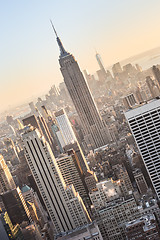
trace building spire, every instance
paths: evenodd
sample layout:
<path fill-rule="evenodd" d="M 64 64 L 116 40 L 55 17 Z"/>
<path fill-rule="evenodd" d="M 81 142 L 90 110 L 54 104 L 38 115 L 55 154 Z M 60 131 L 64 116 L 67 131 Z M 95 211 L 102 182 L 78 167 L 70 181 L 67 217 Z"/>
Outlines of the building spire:
<path fill-rule="evenodd" d="M 51 25 L 56 36 L 56 38 L 58 45 L 60 49 L 60 56 L 62 57 L 68 54 L 65 49 L 59 37 L 58 36 L 58 35 L 53 24 L 51 20 L 50 19 Z"/>
<path fill-rule="evenodd" d="M 58 36 L 54 26 L 52 22 L 52 20 L 50 20 L 52 27 L 56 36 L 57 38 Z"/>

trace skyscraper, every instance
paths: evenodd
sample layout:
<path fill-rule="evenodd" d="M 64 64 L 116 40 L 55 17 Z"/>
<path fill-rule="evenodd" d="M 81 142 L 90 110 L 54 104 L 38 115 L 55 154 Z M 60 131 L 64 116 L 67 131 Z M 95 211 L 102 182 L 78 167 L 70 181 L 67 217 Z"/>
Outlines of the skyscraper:
<path fill-rule="evenodd" d="M 24 240 L 23 233 L 22 235 L 21 229 L 19 224 L 17 224 L 14 226 L 11 221 L 7 212 L 3 213 L 1 213 L 0 216 L 0 238 L 3 240 L 12 240 L 10 239 L 19 240 Z"/>
<path fill-rule="evenodd" d="M 67 52 L 64 48 L 61 41 L 53 27 L 57 40 L 60 50 L 60 58 L 59 56 L 60 69 L 64 78 L 64 81 L 75 107 L 77 112 L 80 119 L 83 130 L 84 138 L 85 141 L 89 147 L 94 149 L 107 144 L 109 139 L 109 133 L 107 128 L 102 120 L 102 119 L 95 104 L 94 100 L 87 84 L 80 69 L 78 64 L 73 55 Z"/>
<path fill-rule="evenodd" d="M 104 69 L 105 70 L 105 69 L 102 62 L 102 60 L 100 54 L 96 53 L 96 58 L 100 68 L 102 71 Z M 106 72 L 106 71 L 105 72 Z"/>
<path fill-rule="evenodd" d="M 64 140 L 65 145 L 67 145 L 71 143 L 75 143 L 73 142 L 77 141 L 76 137 L 74 133 L 70 122 L 69 123 L 68 115 L 67 117 L 66 113 L 64 109 L 62 109 L 59 111 L 54 113 L 60 130 Z"/>
<path fill-rule="evenodd" d="M 29 210 L 24 199 L 20 189 L 18 186 L 17 188 L 13 189 L 2 194 L 2 199 L 3 201 L 8 214 L 13 224 L 20 224 L 24 221 L 32 222 L 32 218 L 31 218 Z"/>
<path fill-rule="evenodd" d="M 13 178 L 6 163 L 5 162 L 5 161 L 2 155 L 0 155 L 0 193 L 3 193 L 7 191 L 15 188 L 16 186 L 14 182 Z"/>
<path fill-rule="evenodd" d="M 106 80 L 107 76 L 107 74 L 102 61 L 100 54 L 96 53 L 96 58 L 100 68 L 100 71 L 99 69 L 100 72 L 97 72 L 100 80 L 100 74 L 101 76 L 102 74 L 102 79 L 105 80 Z M 101 72 L 101 74 L 99 73 Z"/>
<path fill-rule="evenodd" d="M 58 124 L 56 120 L 55 119 L 52 123 L 51 128 L 51 130 L 54 136 L 54 138 L 56 142 L 60 152 L 62 153 L 63 152 L 63 148 L 65 145 L 64 139 L 60 130 Z"/>
<path fill-rule="evenodd" d="M 36 128 L 43 134 L 45 138 L 49 143 L 51 147 L 53 150 L 54 152 L 55 148 L 55 147 L 52 136 L 51 137 L 51 133 L 47 125 L 46 121 L 42 115 L 41 116 L 40 112 L 37 112 L 36 115 L 31 115 L 27 117 L 26 117 L 22 120 L 24 125 L 26 126 L 30 124 L 32 126 Z"/>
<path fill-rule="evenodd" d="M 38 129 L 26 128 L 26 129 L 23 135 L 23 139 L 25 148 L 25 152 L 28 164 L 44 202 L 47 210 L 53 223 L 54 227 L 56 233 L 64 232 L 75 228 L 84 224 L 90 221 L 90 219 L 87 211 L 80 196 L 75 192 L 73 185 L 66 187 L 64 180 L 60 171 L 58 167 L 57 163 L 50 146 L 43 136 L 39 133 Z"/>
<path fill-rule="evenodd" d="M 118 62 L 114 64 L 112 68 L 112 71 L 115 78 L 117 75 L 117 74 L 122 73 L 122 69 L 120 63 Z"/>
<path fill-rule="evenodd" d="M 57 162 L 58 166 L 61 172 L 63 177 L 66 184 L 66 185 L 70 185 L 73 184 L 75 188 L 76 191 L 80 193 L 80 195 L 82 198 L 87 196 L 88 193 L 85 185 L 84 184 L 84 179 L 82 174 L 79 168 L 78 169 L 79 165 L 78 167 L 75 157 L 73 149 L 72 152 L 69 156 L 69 154 L 64 154 L 55 160 L 57 160 Z"/>
<path fill-rule="evenodd" d="M 81 148 L 78 142 L 74 142 L 73 144 L 70 144 L 64 147 L 65 152 L 67 152 L 72 149 L 73 149 L 77 157 L 76 159 L 78 158 L 77 162 L 79 162 L 76 164 L 80 165 L 81 170 L 83 174 L 85 174 L 89 171 L 87 170 L 90 170 L 88 164 Z"/>
<path fill-rule="evenodd" d="M 137 87 L 135 93 L 136 98 L 139 103 L 142 103 L 144 101 L 142 97 L 141 91 L 139 87 Z"/>
<path fill-rule="evenodd" d="M 157 193 L 158 198 L 160 199 L 160 143 L 159 145 L 160 137 L 160 99 L 155 99 L 145 104 L 140 106 L 136 108 L 129 110 L 125 113 L 125 116 L 129 124 L 132 133 L 136 142 L 141 155 L 151 180 L 156 193 Z"/>
<path fill-rule="evenodd" d="M 150 91 L 151 97 L 154 98 L 160 95 L 160 92 L 158 87 L 154 82 L 150 76 L 147 76 L 146 78 L 146 82 L 148 87 Z"/>
<path fill-rule="evenodd" d="M 159 86 L 160 86 L 160 72 L 159 68 L 154 65 L 152 68 L 153 73 L 155 78 L 156 79 Z"/>
<path fill-rule="evenodd" d="M 123 98 L 123 102 L 125 107 L 127 108 L 125 109 L 128 109 L 137 104 L 135 97 L 133 93 L 132 93 L 128 95 Z"/>

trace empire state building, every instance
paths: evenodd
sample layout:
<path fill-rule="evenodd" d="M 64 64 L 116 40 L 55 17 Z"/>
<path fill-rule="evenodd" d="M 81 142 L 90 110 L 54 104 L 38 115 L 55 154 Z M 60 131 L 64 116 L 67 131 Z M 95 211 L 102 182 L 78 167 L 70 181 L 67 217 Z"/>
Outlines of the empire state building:
<path fill-rule="evenodd" d="M 81 122 L 82 127 L 85 141 L 87 145 L 93 149 L 106 145 L 110 140 L 110 135 L 107 127 L 102 120 L 93 98 L 86 81 L 80 69 L 78 64 L 73 55 L 67 52 L 64 47 L 54 28 L 53 24 L 52 24 L 60 50 L 60 54 L 59 58 L 60 68 L 62 74 L 67 88 Z"/>

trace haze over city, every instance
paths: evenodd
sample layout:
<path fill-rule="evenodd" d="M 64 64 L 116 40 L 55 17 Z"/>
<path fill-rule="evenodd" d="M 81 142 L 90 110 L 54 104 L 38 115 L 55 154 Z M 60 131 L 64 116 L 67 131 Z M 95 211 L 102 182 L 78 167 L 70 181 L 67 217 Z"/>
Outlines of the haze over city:
<path fill-rule="evenodd" d="M 0 58 L 1 66 L 0 75 L 1 91 L 0 100 L 1 102 L 0 111 L 4 110 L 10 106 L 29 101 L 33 97 L 46 93 L 53 84 L 57 85 L 64 80 L 60 73 L 57 59 L 59 54 L 55 38 L 49 20 L 52 19 L 56 29 L 63 42 L 66 49 L 74 54 L 79 62 L 81 69 L 86 69 L 92 73 L 98 67 L 95 57 L 95 49 L 101 54 L 104 63 L 106 67 L 114 63 L 124 59 L 159 46 L 160 38 L 160 34 L 157 30 L 157 24 L 160 20 L 159 12 L 160 2 L 157 0 L 150 1 L 140 0 L 131 1 L 125 0 L 121 1 L 117 0 L 111 1 L 107 0 L 95 1 L 97 0 L 81 1 L 76 1 L 72 0 L 66 1 L 45 1 L 39 0 L 22 2 L 17 0 L 11 1 L 6 0 L 0 2 L 1 50 Z"/>
<path fill-rule="evenodd" d="M 31 2 L 15 0 L 11 2 L 7 0 L 0 3 L 1 48 L 0 55 L 0 82 L 1 86 L 0 103 L 0 240 L 82 240 L 86 239 L 99 240 L 160 240 L 160 87 L 160 35 L 158 27 L 160 20 L 159 10 L 160 2 L 145 0 L 102 0 L 74 1 L 76 0 L 49 1 L 35 0 Z"/>

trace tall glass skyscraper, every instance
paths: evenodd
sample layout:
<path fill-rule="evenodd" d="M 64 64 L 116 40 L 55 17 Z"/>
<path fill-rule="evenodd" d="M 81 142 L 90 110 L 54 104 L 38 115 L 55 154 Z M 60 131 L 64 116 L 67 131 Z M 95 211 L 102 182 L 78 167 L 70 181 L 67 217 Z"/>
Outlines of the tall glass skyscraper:
<path fill-rule="evenodd" d="M 104 78 L 107 78 L 107 74 L 102 61 L 100 54 L 96 53 L 96 58 L 99 65 L 101 71 L 102 71 Z"/>
<path fill-rule="evenodd" d="M 69 145 L 68 144 L 76 142 L 77 140 L 72 128 L 71 124 L 66 113 L 64 109 L 61 109 L 61 110 L 54 113 L 54 114 L 56 118 L 56 122 L 57 120 L 58 125 L 63 137 L 65 145 Z"/>

